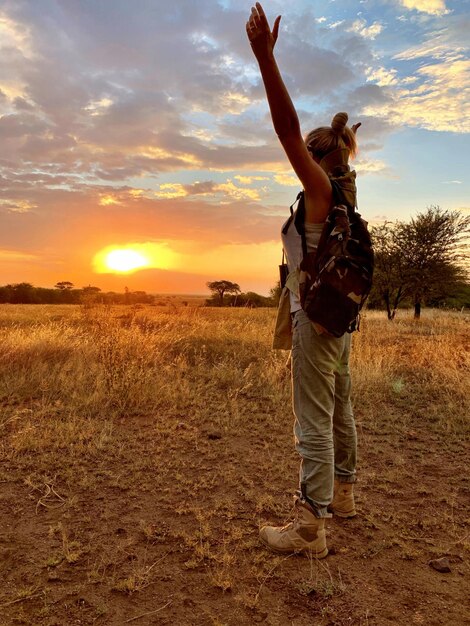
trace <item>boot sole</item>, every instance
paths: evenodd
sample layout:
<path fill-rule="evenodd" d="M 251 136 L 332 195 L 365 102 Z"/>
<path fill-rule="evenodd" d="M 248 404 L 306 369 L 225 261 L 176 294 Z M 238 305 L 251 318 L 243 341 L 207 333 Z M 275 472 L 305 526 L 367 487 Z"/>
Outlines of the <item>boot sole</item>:
<path fill-rule="evenodd" d="M 311 556 L 317 559 L 325 558 L 328 554 L 328 548 L 325 548 L 322 552 L 317 552 L 311 549 L 307 548 L 300 549 L 296 550 L 286 549 L 279 549 L 273 547 L 269 544 L 261 537 L 259 537 L 262 544 L 274 553 L 279 554 L 296 554 L 308 556 Z"/>

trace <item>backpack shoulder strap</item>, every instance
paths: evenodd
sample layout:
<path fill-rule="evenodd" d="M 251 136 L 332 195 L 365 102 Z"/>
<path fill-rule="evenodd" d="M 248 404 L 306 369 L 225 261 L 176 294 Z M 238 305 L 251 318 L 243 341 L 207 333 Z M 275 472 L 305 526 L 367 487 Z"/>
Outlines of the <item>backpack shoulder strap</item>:
<path fill-rule="evenodd" d="M 330 177 L 330 181 L 332 186 L 333 197 L 333 201 L 335 205 L 341 204 L 347 206 L 350 211 L 354 212 L 357 207 L 357 196 L 355 180 L 355 171 L 349 171 L 340 176 L 334 177 Z"/>
<path fill-rule="evenodd" d="M 295 226 L 297 231 L 301 237 L 303 257 L 307 257 L 307 244 L 305 230 L 305 218 L 306 216 L 304 191 L 301 191 L 298 196 L 298 205 L 294 220 Z"/>
<path fill-rule="evenodd" d="M 287 234 L 287 232 L 294 218 L 294 207 L 296 203 L 299 203 L 299 208 L 300 206 L 301 200 L 303 203 L 303 190 L 298 193 L 298 194 L 295 200 L 292 205 L 291 204 L 289 208 L 290 210 L 290 216 L 286 222 L 282 230 L 283 235 Z M 297 220 L 296 222 L 296 228 L 297 226 Z"/>

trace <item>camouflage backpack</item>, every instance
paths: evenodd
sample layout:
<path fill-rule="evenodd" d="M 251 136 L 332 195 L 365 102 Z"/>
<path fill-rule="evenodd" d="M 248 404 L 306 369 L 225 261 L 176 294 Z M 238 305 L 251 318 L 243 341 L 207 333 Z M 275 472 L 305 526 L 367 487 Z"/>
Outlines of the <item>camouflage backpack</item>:
<path fill-rule="evenodd" d="M 302 240 L 303 258 L 300 267 L 300 298 L 302 307 L 312 321 L 320 325 L 333 336 L 340 337 L 346 332 L 352 332 L 359 328 L 359 313 L 371 289 L 374 263 L 374 258 L 371 240 L 366 223 L 356 211 L 355 172 L 350 170 L 344 162 L 329 169 L 321 164 L 329 175 L 333 192 L 333 205 L 327 217 L 316 252 L 308 252 L 304 227 L 305 219 L 304 192 L 298 194 L 297 227 Z"/>

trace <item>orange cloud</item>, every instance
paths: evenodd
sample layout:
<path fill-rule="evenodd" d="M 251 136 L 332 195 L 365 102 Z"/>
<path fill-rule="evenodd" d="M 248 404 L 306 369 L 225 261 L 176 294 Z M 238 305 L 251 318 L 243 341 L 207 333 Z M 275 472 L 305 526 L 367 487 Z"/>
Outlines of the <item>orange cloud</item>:
<path fill-rule="evenodd" d="M 274 175 L 274 180 L 279 184 L 285 186 L 294 186 L 298 187 L 300 184 L 298 177 L 289 173 L 281 172 Z"/>

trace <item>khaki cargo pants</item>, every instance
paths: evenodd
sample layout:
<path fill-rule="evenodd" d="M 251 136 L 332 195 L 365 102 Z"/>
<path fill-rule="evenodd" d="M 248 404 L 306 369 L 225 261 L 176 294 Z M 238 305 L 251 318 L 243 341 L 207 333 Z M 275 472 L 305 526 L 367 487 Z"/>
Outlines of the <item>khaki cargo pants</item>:
<path fill-rule="evenodd" d="M 351 334 L 346 333 L 340 338 L 318 333 L 304 311 L 300 310 L 294 314 L 292 324 L 293 333 L 292 348 L 292 381 L 293 409 L 295 418 L 294 429 L 296 450 L 301 457 L 300 474 L 300 485 L 303 495 L 314 508 L 319 518 L 328 516 L 327 507 L 333 499 L 334 475 L 342 482 L 355 482 L 355 474 L 357 441 L 355 424 L 351 406 L 350 395 L 351 386 L 349 368 Z"/>

